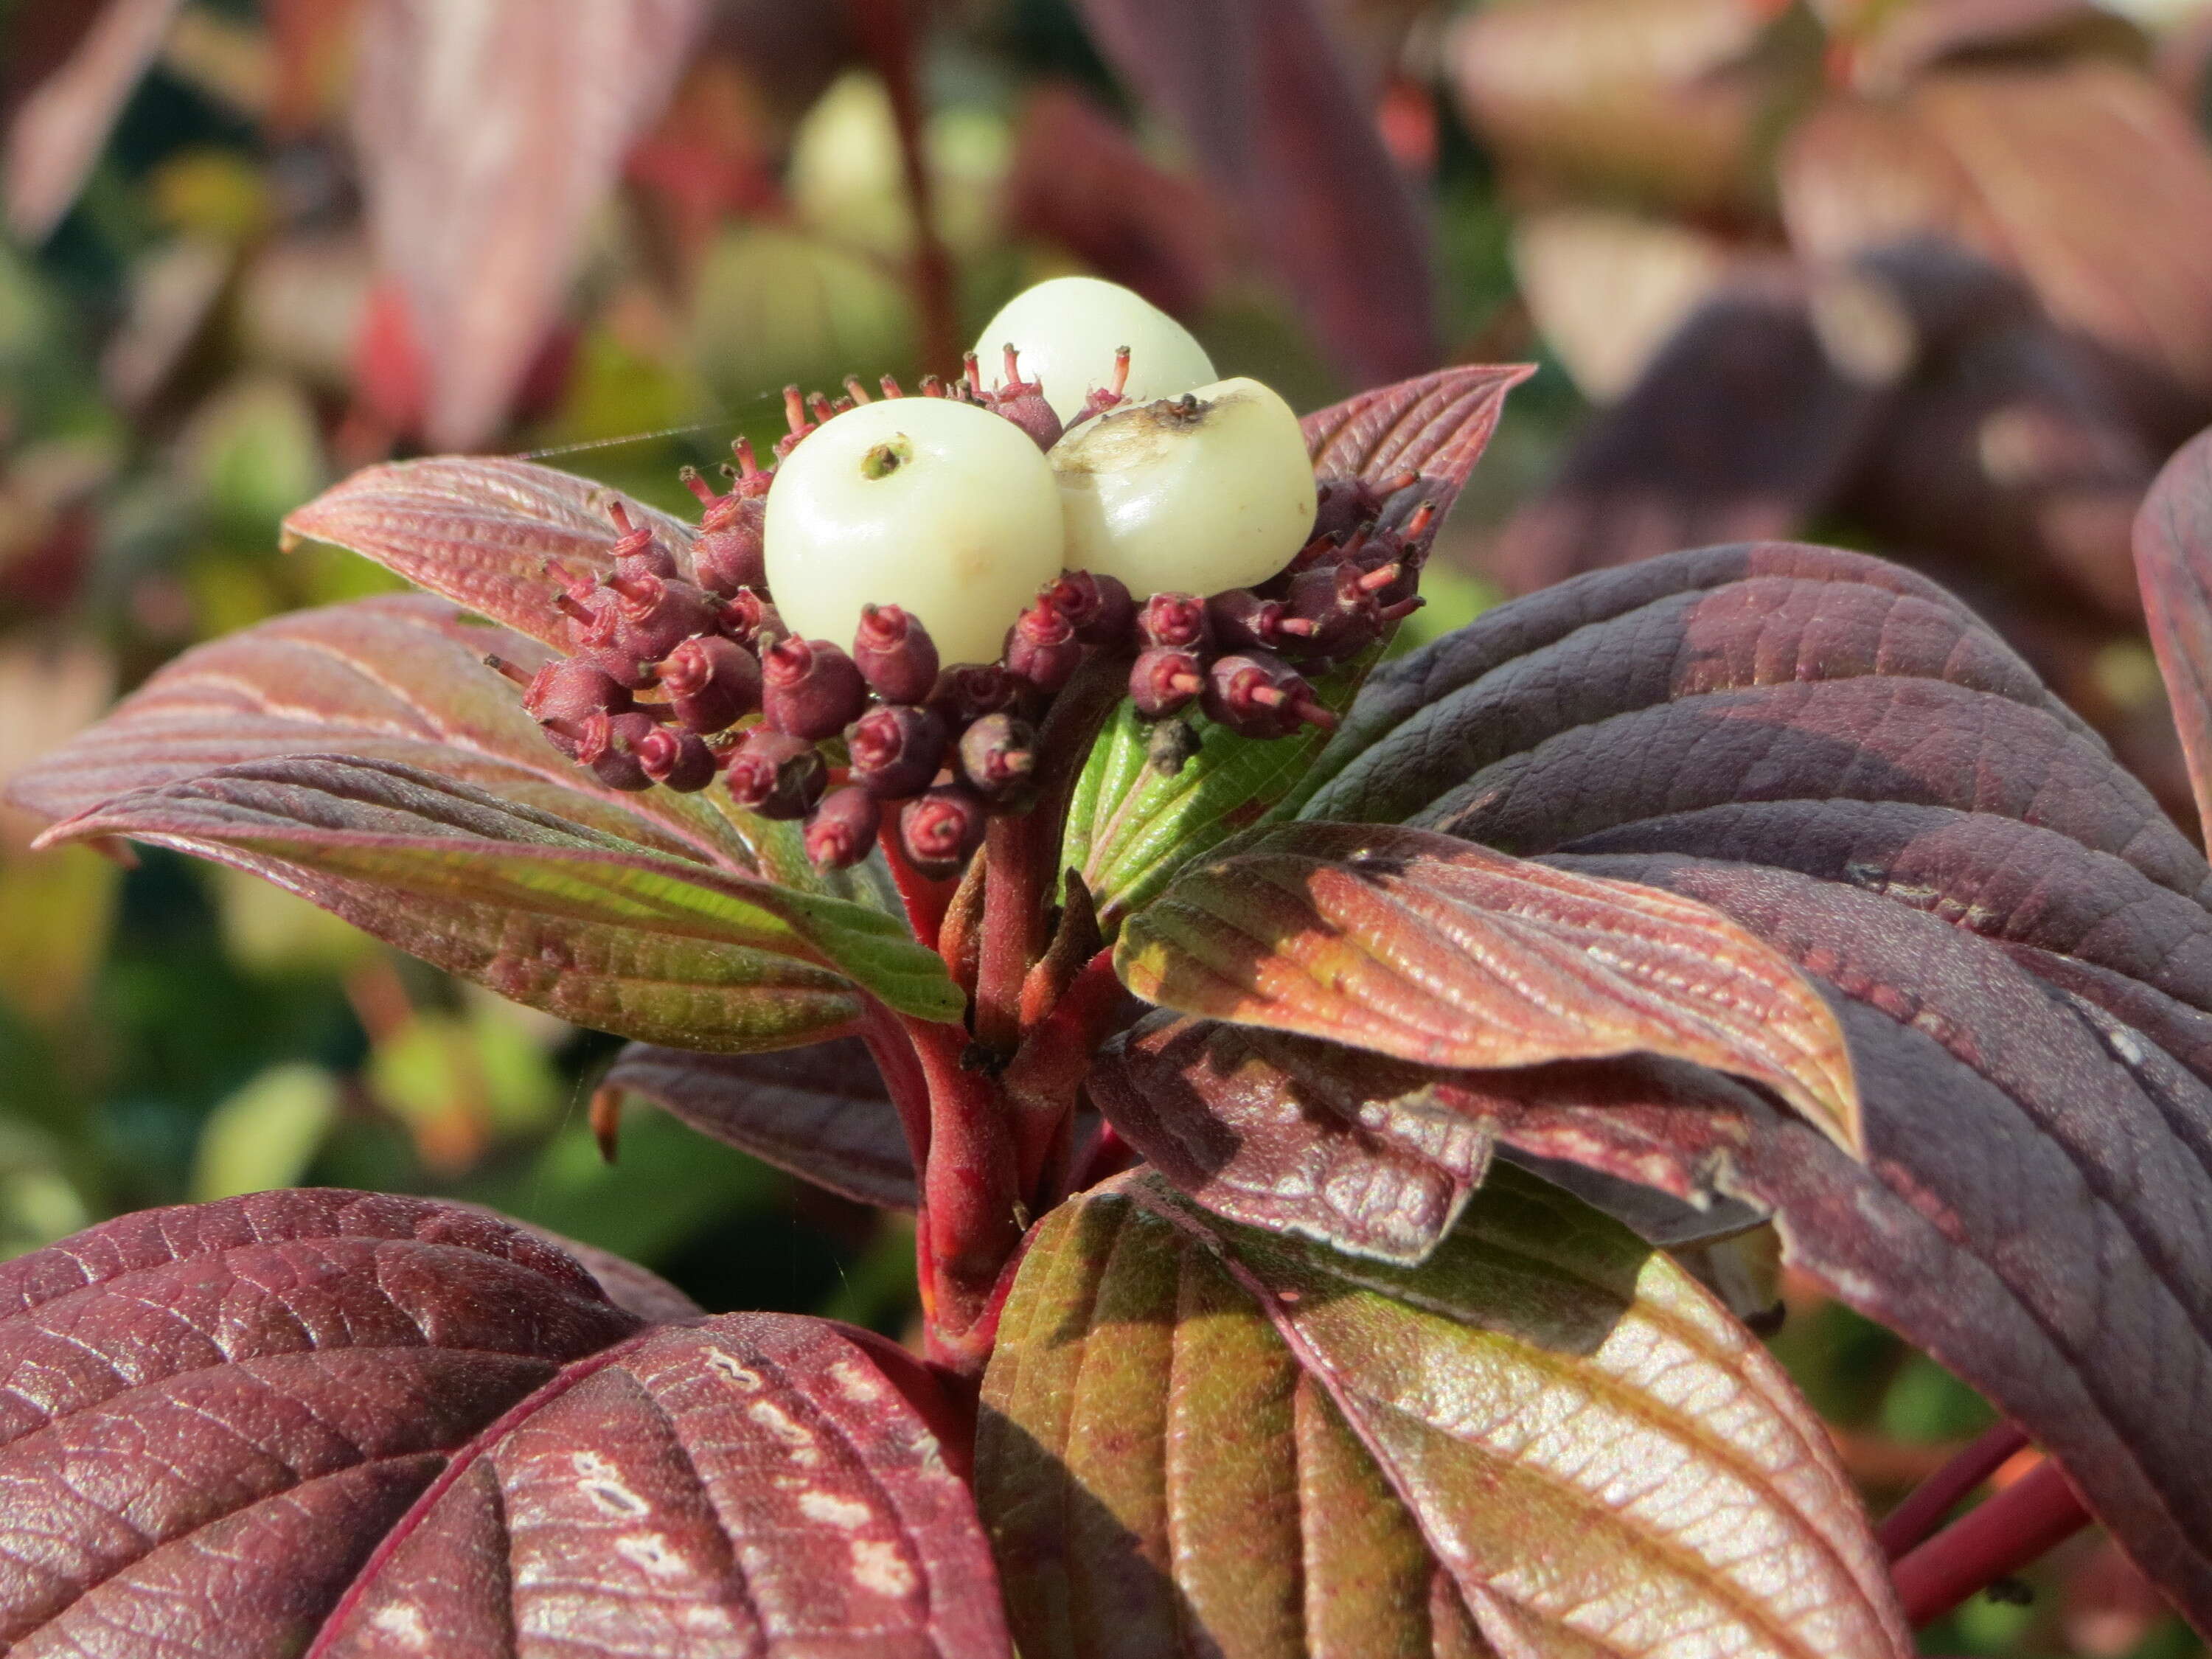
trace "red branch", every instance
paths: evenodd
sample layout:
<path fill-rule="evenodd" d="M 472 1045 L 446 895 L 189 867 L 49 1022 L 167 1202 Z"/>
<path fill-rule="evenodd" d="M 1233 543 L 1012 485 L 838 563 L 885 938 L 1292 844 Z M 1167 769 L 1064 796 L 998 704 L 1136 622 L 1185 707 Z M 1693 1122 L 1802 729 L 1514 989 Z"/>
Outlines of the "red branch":
<path fill-rule="evenodd" d="M 2020 1480 L 1898 1561 L 1893 1572 L 1907 1623 L 1917 1629 L 1936 1620 L 1995 1582 L 2026 1566 L 2088 1523 L 2092 1518 L 2055 1463 L 2045 1460 Z"/>
<path fill-rule="evenodd" d="M 905 1024 L 927 1083 L 931 1116 L 930 1154 L 923 1170 L 918 1243 L 931 1360 L 955 1373 L 978 1374 L 989 1352 L 991 1331 L 986 1316 L 994 1304 L 1003 1270 L 1020 1243 L 1026 1218 L 1020 1203 L 1016 1157 L 1002 1091 L 990 1073 L 963 1066 L 967 1034 L 958 1027 L 908 1019 Z"/>
<path fill-rule="evenodd" d="M 913 270 L 921 326 L 922 361 L 926 369 L 949 378 L 957 373 L 960 351 L 951 261 L 935 225 L 933 184 L 929 173 L 923 132 L 924 117 L 915 70 L 918 51 L 913 0 L 848 0 L 860 45 L 884 82 L 891 106 L 915 228 Z"/>
<path fill-rule="evenodd" d="M 1912 1491 L 1883 1521 L 1876 1536 L 1887 1559 L 1893 1562 L 1923 1542 L 1936 1531 L 1954 1508 L 2029 1443 L 2026 1433 L 2007 1420 L 1994 1425 Z"/>

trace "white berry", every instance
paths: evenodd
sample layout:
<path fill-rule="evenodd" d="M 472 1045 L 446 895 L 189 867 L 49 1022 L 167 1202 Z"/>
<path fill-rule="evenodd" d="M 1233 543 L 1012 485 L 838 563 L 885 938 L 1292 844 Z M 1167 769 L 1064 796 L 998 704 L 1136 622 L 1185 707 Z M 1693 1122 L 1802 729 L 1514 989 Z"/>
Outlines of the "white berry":
<path fill-rule="evenodd" d="M 1127 346 L 1132 356 L 1125 396 L 1139 402 L 1179 395 L 1216 380 L 1216 373 L 1204 349 L 1183 326 L 1129 289 L 1096 278 L 1070 276 L 1033 285 L 1006 304 L 983 330 L 975 349 L 982 363 L 996 366 L 1008 343 L 1018 349 L 1023 376 L 1041 384 L 1045 399 L 1065 423 L 1080 415 L 1090 391 L 1111 383 L 1117 349 Z"/>
<path fill-rule="evenodd" d="M 1237 378 L 1199 387 L 1186 398 L 1115 409 L 1071 431 L 1049 453 L 1066 515 L 1068 568 L 1118 578 L 1139 598 L 1163 591 L 1212 593 L 1262 582 L 1282 570 L 1309 538 L 1316 516 L 1316 497 L 1309 453 L 1297 416 L 1278 393 L 1255 380 Z"/>
<path fill-rule="evenodd" d="M 778 470 L 767 499 L 764 530 L 766 572 L 774 600 L 786 627 L 802 638 L 826 640 L 850 650 L 864 604 L 897 605 L 922 623 L 945 664 L 994 662 L 1016 617 L 1061 569 L 1065 529 L 1052 469 L 1031 438 L 997 414 L 952 399 L 910 397 L 867 403 L 836 416 L 799 443 Z"/>

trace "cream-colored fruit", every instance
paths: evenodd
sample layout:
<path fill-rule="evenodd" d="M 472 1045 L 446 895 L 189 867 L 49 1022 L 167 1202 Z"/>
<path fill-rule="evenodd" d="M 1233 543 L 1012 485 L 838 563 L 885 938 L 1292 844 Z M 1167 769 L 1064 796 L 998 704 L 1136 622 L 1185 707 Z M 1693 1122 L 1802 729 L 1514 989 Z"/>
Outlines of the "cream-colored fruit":
<path fill-rule="evenodd" d="M 1188 397 L 1115 410 L 1071 431 L 1050 453 L 1066 518 L 1067 568 L 1118 577 L 1139 599 L 1163 590 L 1209 594 L 1264 581 L 1283 569 L 1307 540 L 1315 520 L 1316 495 L 1308 451 L 1297 416 L 1278 393 L 1256 380 L 1240 377 L 1196 388 Z"/>
<path fill-rule="evenodd" d="M 801 441 L 778 469 L 767 500 L 764 534 L 767 577 L 776 607 L 791 632 L 851 649 L 863 604 L 897 604 L 923 623 L 945 664 L 996 661 L 1012 621 L 1062 569 L 1064 521 L 1052 469 L 1030 437 L 997 414 L 951 399 L 912 397 L 869 403 L 840 414 Z"/>
<path fill-rule="evenodd" d="M 1036 284 L 1009 301 L 981 331 L 975 349 L 988 375 L 998 375 L 1007 343 L 1017 348 L 1024 377 L 1041 384 L 1046 399 L 1064 423 L 1080 414 L 1091 390 L 1111 383 L 1117 349 L 1126 344 L 1132 353 L 1126 396 L 1139 402 L 1177 396 L 1215 380 L 1216 373 L 1204 349 L 1182 325 L 1127 287 L 1095 278 L 1069 276 Z"/>

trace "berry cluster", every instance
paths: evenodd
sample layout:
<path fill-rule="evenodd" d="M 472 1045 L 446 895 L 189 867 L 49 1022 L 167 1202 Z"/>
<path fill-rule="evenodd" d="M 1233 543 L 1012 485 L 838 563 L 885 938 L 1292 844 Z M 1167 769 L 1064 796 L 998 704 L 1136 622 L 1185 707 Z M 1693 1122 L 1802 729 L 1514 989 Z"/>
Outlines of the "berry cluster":
<path fill-rule="evenodd" d="M 1395 529 L 1381 526 L 1382 498 L 1357 480 L 1323 485 L 1310 538 L 1285 568 L 1260 585 L 1209 594 L 1159 592 L 1139 599 L 1115 577 L 1067 571 L 1046 584 L 1008 629 L 997 661 L 946 665 L 921 621 L 898 605 L 863 605 L 850 647 L 788 631 L 769 595 L 764 525 L 774 472 L 740 440 L 721 494 L 688 468 L 684 478 L 704 507 L 688 570 L 616 501 L 608 508 L 617 534 L 609 574 L 592 579 L 550 564 L 573 653 L 531 674 L 495 658 L 556 747 L 615 789 L 700 791 L 720 775 L 736 806 L 775 819 L 804 819 L 806 854 L 821 868 L 848 867 L 867 856 L 893 808 L 901 850 L 926 875 L 957 874 L 979 847 L 990 812 L 1024 811 L 1033 797 L 1039 726 L 1052 701 L 1088 659 L 1105 653 L 1130 662 L 1127 692 L 1142 714 L 1179 728 L 1155 755 L 1190 753 L 1179 717 L 1191 705 L 1242 735 L 1269 738 L 1335 723 L 1304 674 L 1358 655 L 1421 601 L 1415 591 L 1426 506 Z M 1008 346 L 1002 383 L 987 387 L 973 356 L 961 383 L 924 382 L 923 395 L 956 399 L 1002 416 L 1048 450 L 1062 434 L 1061 420 Z M 775 446 L 779 460 L 838 415 L 875 400 L 854 377 L 841 400 L 787 392 L 789 434 Z M 1108 385 L 1091 393 L 1070 426 L 1121 404 L 1129 354 L 1121 352 Z M 842 738 L 842 769 L 821 745 Z M 884 396 L 903 395 L 886 376 Z"/>

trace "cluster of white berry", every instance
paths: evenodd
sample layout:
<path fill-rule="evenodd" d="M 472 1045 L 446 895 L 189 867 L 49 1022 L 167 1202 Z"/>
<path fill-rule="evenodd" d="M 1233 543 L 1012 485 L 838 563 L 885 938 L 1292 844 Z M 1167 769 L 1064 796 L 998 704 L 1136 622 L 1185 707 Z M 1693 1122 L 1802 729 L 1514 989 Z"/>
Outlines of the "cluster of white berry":
<path fill-rule="evenodd" d="M 595 580 L 556 571 L 573 655 L 525 677 L 525 702 L 557 746 L 616 788 L 703 788 L 720 773 L 737 805 L 772 817 L 805 818 L 808 855 L 826 868 L 856 863 L 873 847 L 890 803 L 904 855 L 926 873 L 957 872 L 979 845 L 988 812 L 1026 806 L 1042 714 L 1089 656 L 1119 653 L 1139 712 L 1163 720 L 1195 702 L 1212 718 L 1257 738 L 1332 722 L 1301 671 L 1355 656 L 1415 605 L 1419 519 L 1395 532 L 1375 524 L 1381 501 L 1355 481 L 1316 489 L 1298 420 L 1278 393 L 1252 379 L 1220 380 L 1188 331 L 1132 292 L 1091 278 L 1066 278 L 1033 287 L 1000 312 L 981 337 L 1006 368 L 991 386 L 972 353 L 963 380 L 906 395 L 886 377 L 878 398 L 852 377 L 839 400 L 787 392 L 790 431 L 767 471 L 741 441 L 726 493 L 687 473 L 705 508 L 686 571 L 617 504 L 613 571 Z M 842 736 L 844 778 L 818 745 Z"/>

